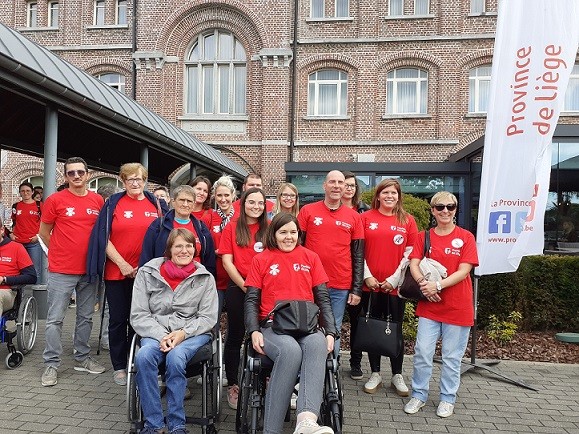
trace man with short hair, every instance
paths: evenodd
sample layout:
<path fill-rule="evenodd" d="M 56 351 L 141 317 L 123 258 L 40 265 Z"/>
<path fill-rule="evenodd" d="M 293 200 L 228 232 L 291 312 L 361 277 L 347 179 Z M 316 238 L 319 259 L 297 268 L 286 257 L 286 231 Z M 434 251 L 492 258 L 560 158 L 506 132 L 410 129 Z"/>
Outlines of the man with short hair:
<path fill-rule="evenodd" d="M 335 170 L 328 173 L 323 184 L 324 194 L 324 200 L 303 206 L 298 215 L 298 219 L 305 247 L 315 252 L 319 255 L 325 270 L 329 278 L 328 290 L 336 323 L 336 329 L 340 332 L 346 304 L 357 305 L 360 301 L 362 292 L 364 260 L 364 234 L 362 221 L 359 214 L 351 208 L 342 205 L 341 200 L 345 187 L 345 178 L 342 172 Z M 339 355 L 339 334 L 335 346 L 335 355 Z"/>
<path fill-rule="evenodd" d="M 168 206 L 170 205 L 170 196 L 168 188 L 164 186 L 157 186 L 153 191 L 154 196 L 165 201 Z"/>
<path fill-rule="evenodd" d="M 74 336 L 75 361 L 74 370 L 97 374 L 103 373 L 106 369 L 90 357 L 89 339 L 92 329 L 92 318 L 94 311 L 96 291 L 96 282 L 90 283 L 87 273 L 86 261 L 90 234 L 104 202 L 102 196 L 87 190 L 88 172 L 87 164 L 81 157 L 71 157 L 64 164 L 64 172 L 68 187 L 52 195 L 46 199 L 43 210 L 39 234 L 48 249 L 48 310 L 45 335 L 46 343 L 43 355 L 45 366 L 41 381 L 43 386 L 54 386 L 57 382 L 57 370 L 61 363 L 62 345 L 61 337 L 63 322 L 72 293 L 76 289 L 76 322 Z"/>
<path fill-rule="evenodd" d="M 263 191 L 263 186 L 261 176 L 257 174 L 253 173 L 249 173 L 245 178 L 244 183 L 242 186 L 242 193 L 251 188 L 257 188 Z M 273 218 L 273 209 L 275 204 L 271 200 L 266 200 L 266 212 L 269 219 Z M 237 219 L 240 213 L 240 199 L 239 199 L 232 203 L 234 210 L 234 218 Z"/>

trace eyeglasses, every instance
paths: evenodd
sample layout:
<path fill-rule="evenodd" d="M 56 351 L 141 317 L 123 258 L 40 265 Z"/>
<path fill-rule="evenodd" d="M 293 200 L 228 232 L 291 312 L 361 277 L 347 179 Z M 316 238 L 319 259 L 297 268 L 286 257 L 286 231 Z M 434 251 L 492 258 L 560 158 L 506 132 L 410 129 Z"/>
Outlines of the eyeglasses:
<path fill-rule="evenodd" d="M 294 199 L 296 198 L 296 194 L 282 193 L 281 196 L 282 198 L 289 199 Z"/>
<path fill-rule="evenodd" d="M 440 204 L 435 204 L 437 205 L 433 205 L 433 206 L 436 210 L 440 212 L 444 210 L 445 208 L 449 211 L 451 212 L 455 210 L 457 207 L 457 205 L 455 204 L 446 204 L 448 205 Z"/>
<path fill-rule="evenodd" d="M 84 170 L 70 170 L 66 172 L 66 175 L 71 178 L 76 176 L 81 177 L 83 177 L 87 172 Z"/>
<path fill-rule="evenodd" d="M 124 181 L 128 184 L 141 184 L 144 180 L 141 178 L 130 178 L 132 179 L 127 179 Z"/>
<path fill-rule="evenodd" d="M 354 184 L 345 184 L 345 189 L 348 190 L 354 190 L 356 187 L 356 185 Z"/>

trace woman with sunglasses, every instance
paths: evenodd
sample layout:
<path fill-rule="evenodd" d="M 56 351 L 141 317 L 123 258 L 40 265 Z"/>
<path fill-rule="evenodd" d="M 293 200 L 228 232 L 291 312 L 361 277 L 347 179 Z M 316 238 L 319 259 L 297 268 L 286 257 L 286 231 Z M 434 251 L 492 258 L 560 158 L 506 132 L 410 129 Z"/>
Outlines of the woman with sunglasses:
<path fill-rule="evenodd" d="M 108 338 L 111 362 L 114 370 L 113 377 L 115 383 L 122 386 L 126 385 L 127 377 L 126 369 L 129 346 L 134 333 L 129 322 L 134 280 L 137 273 L 143 238 L 149 226 L 159 217 L 168 211 L 166 203 L 160 201 L 151 193 L 145 190 L 148 174 L 147 170 L 142 164 L 134 162 L 121 165 L 119 175 L 125 187 L 124 191 L 111 195 L 106 201 L 100 213 L 92 232 L 89 247 L 88 273 L 93 277 L 98 276 L 105 285 L 105 295 L 109 310 Z"/>
<path fill-rule="evenodd" d="M 280 187 L 276 196 L 276 203 L 273 210 L 273 214 L 275 215 L 281 212 L 286 212 L 291 214 L 297 216 L 299 209 L 299 202 L 298 189 L 294 184 L 290 183 L 282 183 Z"/>
<path fill-rule="evenodd" d="M 227 334 L 224 350 L 224 360 L 226 375 L 228 383 L 228 405 L 236 410 L 239 396 L 238 373 L 240 358 L 240 350 L 245 332 L 244 319 L 244 303 L 246 290 L 245 283 L 253 258 L 263 251 L 263 243 L 268 225 L 267 213 L 265 212 L 266 200 L 265 195 L 261 189 L 253 187 L 245 191 L 240 200 L 240 213 L 239 218 L 231 222 L 224 228 L 219 247 L 219 252 L 222 256 L 224 267 L 230 278 L 225 297 L 228 317 Z"/>
<path fill-rule="evenodd" d="M 447 268 L 447 277 L 436 281 L 428 281 L 420 270 L 419 264 L 423 257 L 425 238 L 425 232 L 420 233 L 410 256 L 410 267 L 412 275 L 420 285 L 425 299 L 418 302 L 416 314 L 419 318 L 415 350 L 412 383 L 412 397 L 403 409 L 406 413 L 413 414 L 419 411 L 427 402 L 433 365 L 433 357 L 438 339 L 442 339 L 442 363 L 440 383 L 440 400 L 436 414 L 443 419 L 453 414 L 456 396 L 460 383 L 461 361 L 466 349 L 470 329 L 474 320 L 473 291 L 470 273 L 473 267 L 478 265 L 478 258 L 474 236 L 468 231 L 457 226 L 455 222 L 457 207 L 457 198 L 451 193 L 444 191 L 435 194 L 431 200 L 431 210 L 437 226 L 430 230 L 430 257 Z"/>

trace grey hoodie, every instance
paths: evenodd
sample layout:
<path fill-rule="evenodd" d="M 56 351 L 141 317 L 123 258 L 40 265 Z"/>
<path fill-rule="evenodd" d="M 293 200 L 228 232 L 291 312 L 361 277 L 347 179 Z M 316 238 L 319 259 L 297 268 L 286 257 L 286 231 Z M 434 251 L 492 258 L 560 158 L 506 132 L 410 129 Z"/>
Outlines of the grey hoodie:
<path fill-rule="evenodd" d="M 131 325 L 139 336 L 152 338 L 160 341 L 166 335 L 172 331 L 183 329 L 187 338 L 211 332 L 217 321 L 218 303 L 218 297 L 214 278 L 201 263 L 195 262 L 196 271 L 177 286 L 174 292 L 160 273 L 160 267 L 166 258 L 155 258 L 140 267 L 134 282 L 132 300 L 130 320 Z"/>

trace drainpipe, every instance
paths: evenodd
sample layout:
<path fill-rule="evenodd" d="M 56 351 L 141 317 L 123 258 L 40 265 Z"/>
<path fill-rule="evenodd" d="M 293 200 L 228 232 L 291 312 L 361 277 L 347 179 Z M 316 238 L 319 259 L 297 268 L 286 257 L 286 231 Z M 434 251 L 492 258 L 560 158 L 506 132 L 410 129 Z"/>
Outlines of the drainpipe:
<path fill-rule="evenodd" d="M 292 51 L 292 76 L 290 98 L 290 108 L 289 143 L 289 152 L 288 161 L 293 163 L 294 157 L 294 137 L 295 133 L 294 126 L 295 124 L 296 102 L 297 72 L 297 61 L 298 27 L 298 18 L 299 0 L 294 0 L 293 32 Z"/>
<path fill-rule="evenodd" d="M 135 54 L 137 50 L 137 18 L 138 0 L 133 0 L 132 28 L 132 54 Z M 132 99 L 136 101 L 137 91 L 137 69 L 134 57 L 133 59 L 132 66 L 132 84 L 133 82 L 132 91 Z"/>

